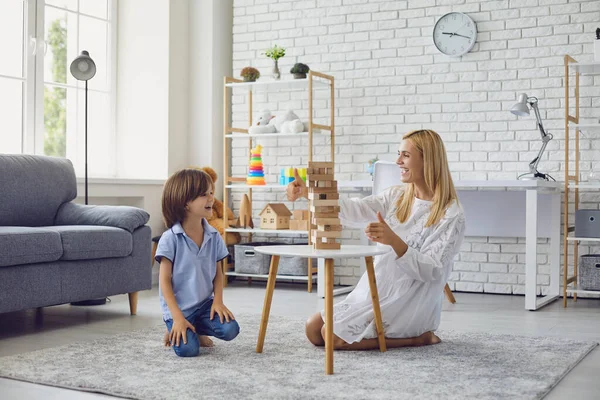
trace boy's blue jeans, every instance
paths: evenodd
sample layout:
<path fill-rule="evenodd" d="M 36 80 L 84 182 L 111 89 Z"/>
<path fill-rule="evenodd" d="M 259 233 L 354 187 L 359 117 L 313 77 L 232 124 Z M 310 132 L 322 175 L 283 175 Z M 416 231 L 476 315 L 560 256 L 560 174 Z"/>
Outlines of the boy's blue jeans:
<path fill-rule="evenodd" d="M 187 344 L 184 344 L 183 339 L 180 337 L 180 345 L 176 346 L 173 342 L 172 347 L 177 355 L 181 357 L 193 357 L 199 355 L 200 344 L 197 335 L 201 335 L 212 336 L 222 340 L 229 341 L 234 339 L 239 333 L 240 328 L 236 320 L 231 320 L 228 322 L 221 323 L 219 315 L 215 313 L 213 320 L 210 320 L 210 311 L 213 303 L 212 299 L 208 300 L 186 318 L 196 329 L 196 334 L 189 327 L 186 332 L 187 339 Z M 168 331 L 171 332 L 174 320 L 170 319 L 165 321 Z"/>

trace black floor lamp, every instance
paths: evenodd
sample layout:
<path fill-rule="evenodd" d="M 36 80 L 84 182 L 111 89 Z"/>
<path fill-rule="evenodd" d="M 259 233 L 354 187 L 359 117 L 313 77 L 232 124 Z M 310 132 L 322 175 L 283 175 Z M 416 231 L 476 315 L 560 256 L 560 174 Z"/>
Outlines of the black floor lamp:
<path fill-rule="evenodd" d="M 90 56 L 88 51 L 83 50 L 80 55 L 73 60 L 70 66 L 70 71 L 74 78 L 80 81 L 85 81 L 85 146 L 85 173 L 84 177 L 85 197 L 85 204 L 88 205 L 88 81 L 96 75 L 96 65 Z M 101 298 L 70 303 L 73 305 L 82 306 L 106 304 L 106 298 Z"/>
<path fill-rule="evenodd" d="M 85 179 L 85 204 L 88 205 L 88 151 L 88 134 L 87 130 L 88 126 L 88 80 L 94 77 L 96 73 L 96 65 L 90 56 L 88 51 L 83 50 L 80 55 L 73 60 L 70 66 L 70 72 L 78 81 L 85 81 Z"/>

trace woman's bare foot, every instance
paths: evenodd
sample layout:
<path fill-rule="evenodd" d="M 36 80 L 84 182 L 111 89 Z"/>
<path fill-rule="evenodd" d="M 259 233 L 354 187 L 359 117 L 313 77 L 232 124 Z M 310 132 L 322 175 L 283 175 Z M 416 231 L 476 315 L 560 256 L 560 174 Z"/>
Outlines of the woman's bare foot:
<path fill-rule="evenodd" d="M 214 343 L 210 337 L 203 335 L 199 335 L 198 338 L 199 338 L 200 346 L 203 347 L 213 347 L 214 345 Z"/>
<path fill-rule="evenodd" d="M 424 333 L 417 338 L 420 342 L 420 345 L 432 345 L 437 344 L 441 342 L 441 339 L 437 336 L 431 331 L 429 331 Z"/>

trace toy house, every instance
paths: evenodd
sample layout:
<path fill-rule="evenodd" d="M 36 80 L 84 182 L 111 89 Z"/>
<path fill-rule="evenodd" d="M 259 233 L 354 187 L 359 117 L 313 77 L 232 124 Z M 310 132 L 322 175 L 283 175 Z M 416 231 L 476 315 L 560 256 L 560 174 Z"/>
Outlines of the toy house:
<path fill-rule="evenodd" d="M 282 203 L 268 203 L 265 207 L 259 214 L 261 221 L 261 229 L 289 229 L 290 223 L 290 217 L 292 214 L 288 208 Z"/>

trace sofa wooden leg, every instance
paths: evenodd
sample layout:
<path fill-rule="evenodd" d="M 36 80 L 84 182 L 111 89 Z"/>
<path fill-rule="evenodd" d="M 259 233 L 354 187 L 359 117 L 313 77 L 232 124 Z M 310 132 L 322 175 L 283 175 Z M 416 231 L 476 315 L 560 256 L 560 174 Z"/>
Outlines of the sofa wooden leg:
<path fill-rule="evenodd" d="M 136 315 L 137 310 L 138 294 L 139 292 L 128 293 L 129 300 L 129 304 L 130 310 L 131 315 Z"/>

